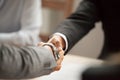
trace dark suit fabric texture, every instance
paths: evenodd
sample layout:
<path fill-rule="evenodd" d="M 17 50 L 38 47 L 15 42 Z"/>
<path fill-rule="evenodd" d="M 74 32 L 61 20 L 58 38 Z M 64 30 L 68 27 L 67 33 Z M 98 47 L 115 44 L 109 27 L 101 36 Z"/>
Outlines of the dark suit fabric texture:
<path fill-rule="evenodd" d="M 102 28 L 104 32 L 105 38 L 104 45 L 102 53 L 100 57 L 101 58 L 105 56 L 108 56 L 108 54 L 119 51 L 120 49 L 120 18 L 120 0 L 83 0 L 79 5 L 75 12 L 61 23 L 58 27 L 57 32 L 59 32 L 63 34 L 67 37 L 68 41 L 68 51 L 81 39 L 92 29 L 94 28 L 96 22 L 101 21 L 102 23 Z"/>

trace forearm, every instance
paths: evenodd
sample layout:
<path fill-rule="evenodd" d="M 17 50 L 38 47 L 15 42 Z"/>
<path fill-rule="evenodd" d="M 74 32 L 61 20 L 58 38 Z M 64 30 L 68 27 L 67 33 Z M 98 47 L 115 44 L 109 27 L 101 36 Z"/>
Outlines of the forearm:
<path fill-rule="evenodd" d="M 55 32 L 63 33 L 61 34 L 65 35 L 68 41 L 68 46 L 69 44 L 68 48 L 68 51 L 72 48 L 75 43 L 76 43 L 84 36 L 94 27 L 94 23 L 96 22 L 98 16 L 97 15 L 96 5 L 95 7 L 94 3 L 90 2 L 90 0 L 83 0 L 83 1 L 79 6 L 76 11 L 77 12 L 74 12 L 71 16 L 66 19 L 59 25 L 57 31 Z"/>
<path fill-rule="evenodd" d="M 30 78 L 39 77 L 39 76 L 51 73 L 53 68 L 56 66 L 56 63 L 54 58 L 51 52 L 51 51 L 48 50 L 42 47 L 26 47 L 28 48 L 23 47 L 19 48 L 21 47 L 17 47 L 6 45 L 0 45 L 0 52 L 1 50 L 0 57 L 1 55 L 0 64 L 0 78 L 3 79 L 17 79 Z"/>

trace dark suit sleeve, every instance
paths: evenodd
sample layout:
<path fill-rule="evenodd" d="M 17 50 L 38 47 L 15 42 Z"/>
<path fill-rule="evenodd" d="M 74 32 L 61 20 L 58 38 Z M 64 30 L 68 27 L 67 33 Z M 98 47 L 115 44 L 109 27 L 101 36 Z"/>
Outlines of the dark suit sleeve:
<path fill-rule="evenodd" d="M 52 72 L 52 68 L 56 66 L 56 62 L 52 54 L 52 52 L 43 47 L 18 47 L 2 44 L 0 44 L 0 79 L 15 79 L 32 78 L 37 77 L 48 74 Z"/>
<path fill-rule="evenodd" d="M 95 5 L 96 1 L 94 0 L 83 0 L 79 5 L 76 11 L 77 12 L 75 12 L 69 17 L 62 22 L 58 27 L 57 32 L 59 32 L 63 34 L 67 37 L 68 41 L 68 50 L 70 50 L 75 43 L 79 41 L 77 40 L 79 40 L 85 35 L 94 27 L 94 23 L 95 23 L 97 19 L 98 21 L 97 12 L 96 8 L 97 8 Z"/>

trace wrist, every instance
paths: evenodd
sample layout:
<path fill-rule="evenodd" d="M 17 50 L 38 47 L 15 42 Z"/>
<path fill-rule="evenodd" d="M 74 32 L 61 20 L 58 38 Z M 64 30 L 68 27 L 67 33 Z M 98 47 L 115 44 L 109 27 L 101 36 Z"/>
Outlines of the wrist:
<path fill-rule="evenodd" d="M 56 61 L 58 60 L 60 56 L 59 55 L 58 49 L 51 43 L 43 43 L 42 47 L 43 46 L 44 47 L 48 47 L 48 45 L 51 50 Z"/>
<path fill-rule="evenodd" d="M 60 36 L 57 36 L 59 39 L 62 45 L 62 48 L 64 51 L 65 47 L 65 43 L 64 39 Z"/>
<path fill-rule="evenodd" d="M 54 33 L 51 37 L 56 36 L 54 35 L 59 36 L 63 39 L 62 41 L 62 45 L 63 45 L 62 49 L 66 52 L 68 48 L 68 40 L 65 34 L 58 32 Z"/>
<path fill-rule="evenodd" d="M 65 49 L 66 44 L 65 46 L 65 40 L 60 36 L 55 34 L 55 36 L 54 34 L 52 38 L 55 38 L 57 42 L 58 41 L 61 45 L 61 47 L 64 51 Z"/>

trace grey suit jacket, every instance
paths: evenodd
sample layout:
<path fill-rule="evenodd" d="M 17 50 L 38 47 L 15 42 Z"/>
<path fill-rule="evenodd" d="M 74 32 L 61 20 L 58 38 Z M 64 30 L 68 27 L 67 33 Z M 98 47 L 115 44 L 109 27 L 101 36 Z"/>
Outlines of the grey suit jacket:
<path fill-rule="evenodd" d="M 54 58 L 51 52 L 52 51 L 50 51 L 43 47 L 17 47 L 4 44 L 0 44 L 0 79 L 19 79 L 32 78 L 37 77 L 48 74 L 52 72 L 52 68 L 56 66 L 56 63 Z"/>

